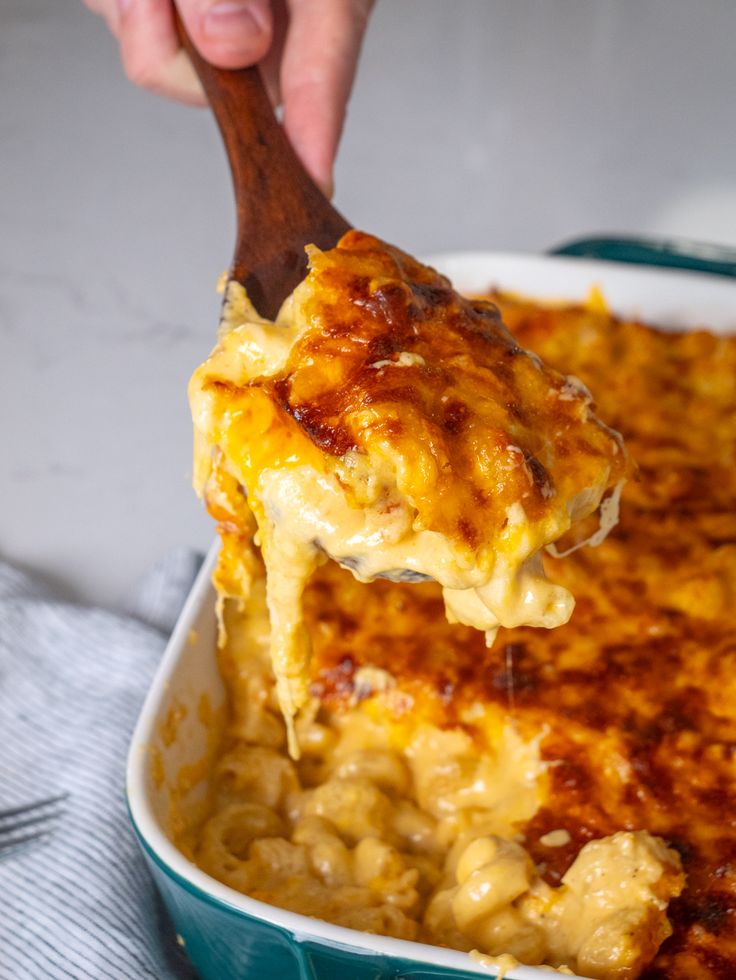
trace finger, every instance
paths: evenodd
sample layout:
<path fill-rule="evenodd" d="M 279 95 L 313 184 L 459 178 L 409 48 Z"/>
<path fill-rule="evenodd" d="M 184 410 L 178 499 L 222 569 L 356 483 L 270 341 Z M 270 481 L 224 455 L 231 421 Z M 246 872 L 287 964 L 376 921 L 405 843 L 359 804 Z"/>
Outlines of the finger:
<path fill-rule="evenodd" d="M 309 172 L 319 185 L 331 194 L 333 166 L 362 42 L 372 4 L 369 0 L 325 0 L 318 4 L 305 0 L 289 0 L 290 20 L 282 64 L 281 83 L 284 106 L 284 126 L 293 146 Z"/>
<path fill-rule="evenodd" d="M 192 104 L 203 105 L 206 101 L 201 85 L 187 56 L 180 47 L 175 27 L 171 0 L 119 0 L 119 37 L 123 64 L 127 75 L 134 83 L 172 98 Z"/>
<path fill-rule="evenodd" d="M 260 73 L 272 104 L 278 107 L 281 103 L 280 75 L 282 59 L 288 24 L 288 13 L 285 0 L 273 0 L 272 6 L 273 16 L 273 30 L 271 43 L 267 54 L 259 63 Z"/>
<path fill-rule="evenodd" d="M 269 0 L 178 0 L 177 5 L 184 24 L 194 44 L 205 59 L 220 67 L 227 68 L 246 67 L 260 62 L 266 55 L 271 45 L 273 34 L 273 18 Z"/>

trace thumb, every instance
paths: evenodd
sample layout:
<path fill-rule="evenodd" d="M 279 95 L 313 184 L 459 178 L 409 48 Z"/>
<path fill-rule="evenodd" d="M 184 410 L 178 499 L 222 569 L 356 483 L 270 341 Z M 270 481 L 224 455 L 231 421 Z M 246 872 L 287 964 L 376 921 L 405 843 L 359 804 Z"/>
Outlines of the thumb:
<path fill-rule="evenodd" d="M 195 46 L 203 57 L 218 67 L 229 68 L 248 67 L 261 61 L 269 50 L 273 36 L 273 18 L 269 0 L 177 0 L 177 7 L 185 27 Z"/>

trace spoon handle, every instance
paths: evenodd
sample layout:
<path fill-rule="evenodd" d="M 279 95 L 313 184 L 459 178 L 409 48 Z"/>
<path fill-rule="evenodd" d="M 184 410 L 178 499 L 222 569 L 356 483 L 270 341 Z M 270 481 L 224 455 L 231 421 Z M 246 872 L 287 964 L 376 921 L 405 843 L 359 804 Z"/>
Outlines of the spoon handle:
<path fill-rule="evenodd" d="M 323 249 L 333 247 L 350 226 L 328 200 L 303 167 L 275 116 L 257 67 L 233 70 L 216 68 L 198 53 L 177 14 L 177 27 L 183 44 L 201 81 L 214 113 L 224 142 L 232 174 L 237 212 L 237 238 L 230 276 L 244 285 L 253 304 L 262 315 L 273 318 L 285 298 L 304 277 L 307 268 L 304 245 L 314 244 Z"/>

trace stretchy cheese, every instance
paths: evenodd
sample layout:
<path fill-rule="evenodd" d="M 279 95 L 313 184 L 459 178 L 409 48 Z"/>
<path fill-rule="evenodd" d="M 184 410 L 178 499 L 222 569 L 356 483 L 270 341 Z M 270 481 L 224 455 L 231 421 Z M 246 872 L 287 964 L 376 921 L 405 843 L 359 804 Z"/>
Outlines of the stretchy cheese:
<path fill-rule="evenodd" d="M 284 304 L 274 324 L 259 318 L 239 284 L 229 284 L 219 345 L 193 376 L 190 392 L 197 437 L 197 485 L 220 522 L 225 544 L 223 561 L 238 564 L 216 574 L 223 592 L 240 595 L 250 580 L 246 547 L 254 532 L 266 566 L 272 654 L 279 700 L 288 723 L 308 701 L 309 634 L 304 625 L 302 594 L 318 566 L 330 557 L 360 580 L 436 581 L 442 588 L 448 619 L 483 631 L 490 645 L 499 626 L 556 627 L 568 621 L 574 604 L 571 591 L 546 579 L 540 553 L 601 507 L 607 530 L 614 521 L 618 489 L 628 467 L 620 436 L 597 419 L 585 386 L 547 367 L 512 338 L 491 302 L 461 298 L 440 274 L 369 235 L 349 231 L 336 248 L 323 253 L 310 248 L 310 273 Z M 222 514 L 221 500 L 228 487 L 236 492 Z"/>

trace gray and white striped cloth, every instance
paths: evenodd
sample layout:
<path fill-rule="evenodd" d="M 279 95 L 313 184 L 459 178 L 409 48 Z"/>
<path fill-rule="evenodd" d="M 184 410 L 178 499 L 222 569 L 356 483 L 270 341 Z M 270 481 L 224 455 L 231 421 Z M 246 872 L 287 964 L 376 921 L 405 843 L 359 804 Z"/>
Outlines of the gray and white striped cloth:
<path fill-rule="evenodd" d="M 148 873 L 128 822 L 124 794 L 124 772 L 127 747 L 138 711 L 177 615 L 202 559 L 193 553 L 181 550 L 172 553 L 141 582 L 127 616 L 59 601 L 52 591 L 22 572 L 0 563 L 0 809 L 67 792 L 65 810 L 49 840 L 0 860 L 0 979 L 5 980 L 108 980 L 187 980 L 196 976 L 181 951 Z"/>

